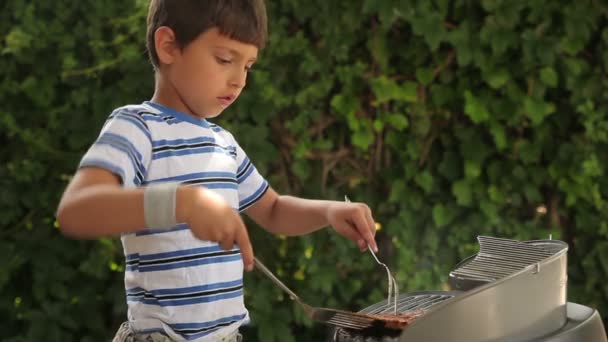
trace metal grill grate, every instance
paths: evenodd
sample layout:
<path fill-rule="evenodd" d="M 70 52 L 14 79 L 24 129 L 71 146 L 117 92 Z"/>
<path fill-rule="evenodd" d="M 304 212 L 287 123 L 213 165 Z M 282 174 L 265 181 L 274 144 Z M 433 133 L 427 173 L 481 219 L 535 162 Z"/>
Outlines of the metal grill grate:
<path fill-rule="evenodd" d="M 418 292 L 401 294 L 397 300 L 397 312 L 400 313 L 420 311 L 424 311 L 435 305 L 454 297 L 458 293 L 454 292 L 432 291 L 422 291 Z M 340 328 L 335 329 L 334 341 L 341 341 L 358 342 L 397 341 L 398 337 L 389 336 L 377 334 L 372 328 L 368 331 L 364 330 L 355 330 Z M 394 309 L 393 303 L 389 303 L 385 300 L 359 311 L 363 314 L 394 314 Z"/>
<path fill-rule="evenodd" d="M 403 296 L 400 296 L 397 302 L 397 312 L 400 313 L 427 309 L 434 305 L 453 297 L 453 295 L 439 294 L 425 294 L 415 295 L 407 294 Z M 379 314 L 382 313 L 393 314 L 392 306 L 385 301 L 361 311 L 361 313 Z"/>
<path fill-rule="evenodd" d="M 479 236 L 478 239 L 480 247 L 479 253 L 469 262 L 461 266 L 450 273 L 451 277 L 470 279 L 490 282 L 500 279 L 523 269 L 528 266 L 536 264 L 553 255 L 556 252 L 539 245 L 525 243 L 514 240 L 483 236 Z"/>
<path fill-rule="evenodd" d="M 327 320 L 327 323 L 341 327 L 350 328 L 350 329 L 359 330 L 367 328 L 371 326 L 373 319 L 364 317 L 358 317 L 352 314 L 348 315 L 338 313 L 334 315 L 334 316 Z"/>

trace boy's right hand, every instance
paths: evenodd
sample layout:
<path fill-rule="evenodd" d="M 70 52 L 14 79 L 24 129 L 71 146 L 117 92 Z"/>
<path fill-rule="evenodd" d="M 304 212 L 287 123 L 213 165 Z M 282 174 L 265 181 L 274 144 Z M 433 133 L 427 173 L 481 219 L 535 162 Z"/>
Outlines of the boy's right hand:
<path fill-rule="evenodd" d="M 182 187 L 178 188 L 176 201 L 176 216 L 178 221 L 188 223 L 193 234 L 198 239 L 218 242 L 223 249 L 227 250 L 232 249 L 235 243 L 239 246 L 246 270 L 249 271 L 253 269 L 253 249 L 246 228 L 242 219 L 238 212 L 231 207 L 221 196 L 212 191 L 200 186 L 195 186 L 191 187 Z"/>

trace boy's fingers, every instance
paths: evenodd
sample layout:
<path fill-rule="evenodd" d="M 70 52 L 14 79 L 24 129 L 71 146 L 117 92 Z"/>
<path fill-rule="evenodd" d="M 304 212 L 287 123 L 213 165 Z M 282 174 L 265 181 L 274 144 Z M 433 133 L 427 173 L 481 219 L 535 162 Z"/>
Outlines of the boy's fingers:
<path fill-rule="evenodd" d="M 359 242 L 361 239 L 354 226 L 345 221 L 342 221 L 338 223 L 333 227 L 343 235 L 352 240 L 360 245 Z"/>
<path fill-rule="evenodd" d="M 244 225 L 242 225 L 241 229 L 238 229 L 235 238 L 236 242 L 239 247 L 241 251 L 242 256 L 245 270 L 250 271 L 253 269 L 254 259 L 253 249 L 246 229 Z"/>
<path fill-rule="evenodd" d="M 365 216 L 367 220 L 369 229 L 374 237 L 375 237 L 376 233 L 376 226 L 375 221 L 372 216 L 371 213 L 371 211 L 368 211 Z"/>
<path fill-rule="evenodd" d="M 377 252 L 377 245 L 373 235 L 369 228 L 368 229 L 369 224 L 362 211 L 358 211 L 354 216 L 355 224 L 359 233 L 367 243 L 371 247 L 374 252 Z"/>
<path fill-rule="evenodd" d="M 234 244 L 234 243 L 233 239 L 229 238 L 227 238 L 219 241 L 220 247 L 224 250 L 229 250 L 233 248 Z"/>

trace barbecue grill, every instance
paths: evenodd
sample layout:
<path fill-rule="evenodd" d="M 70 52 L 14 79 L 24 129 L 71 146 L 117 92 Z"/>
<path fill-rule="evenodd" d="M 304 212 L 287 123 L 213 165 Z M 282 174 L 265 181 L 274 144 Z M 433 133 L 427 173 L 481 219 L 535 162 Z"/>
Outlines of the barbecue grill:
<path fill-rule="evenodd" d="M 579 341 L 592 342 L 608 342 L 602 321 L 597 310 L 578 304 L 567 302 L 567 244 L 557 240 L 520 241 L 483 236 L 478 236 L 480 249 L 478 253 L 461 261 L 449 275 L 448 282 L 452 291 L 426 291 L 401 294 L 398 299 L 398 313 L 421 312 L 404 330 L 393 330 L 334 328 L 332 335 L 332 341 L 385 342 L 468 342 L 485 341 L 489 342 L 516 341 L 569 342 Z M 391 314 L 394 307 L 385 300 L 362 310 L 363 314 Z"/>

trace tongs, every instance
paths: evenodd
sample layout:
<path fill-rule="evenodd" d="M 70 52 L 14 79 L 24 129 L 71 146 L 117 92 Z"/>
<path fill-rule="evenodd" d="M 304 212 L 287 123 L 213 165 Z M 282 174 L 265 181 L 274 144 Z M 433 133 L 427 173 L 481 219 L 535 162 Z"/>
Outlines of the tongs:
<path fill-rule="evenodd" d="M 394 314 L 397 315 L 397 300 L 399 295 L 399 291 L 397 283 L 386 264 L 380 261 L 371 247 L 368 242 L 367 247 L 372 255 L 376 262 L 378 264 L 384 267 L 387 273 L 388 279 L 388 293 L 387 304 L 390 305 L 392 300 L 394 308 Z M 350 199 L 345 195 L 345 202 L 350 203 Z M 392 295 L 394 291 L 394 296 Z"/>
<path fill-rule="evenodd" d="M 254 262 L 257 269 L 263 273 L 276 285 L 289 295 L 290 299 L 298 303 L 304 310 L 307 316 L 315 321 L 331 325 L 355 330 L 378 329 L 385 331 L 399 331 L 401 330 L 386 325 L 391 323 L 387 320 L 369 316 L 365 314 L 327 308 L 313 307 L 304 302 L 291 290 L 282 282 L 258 259 L 254 257 Z"/>

